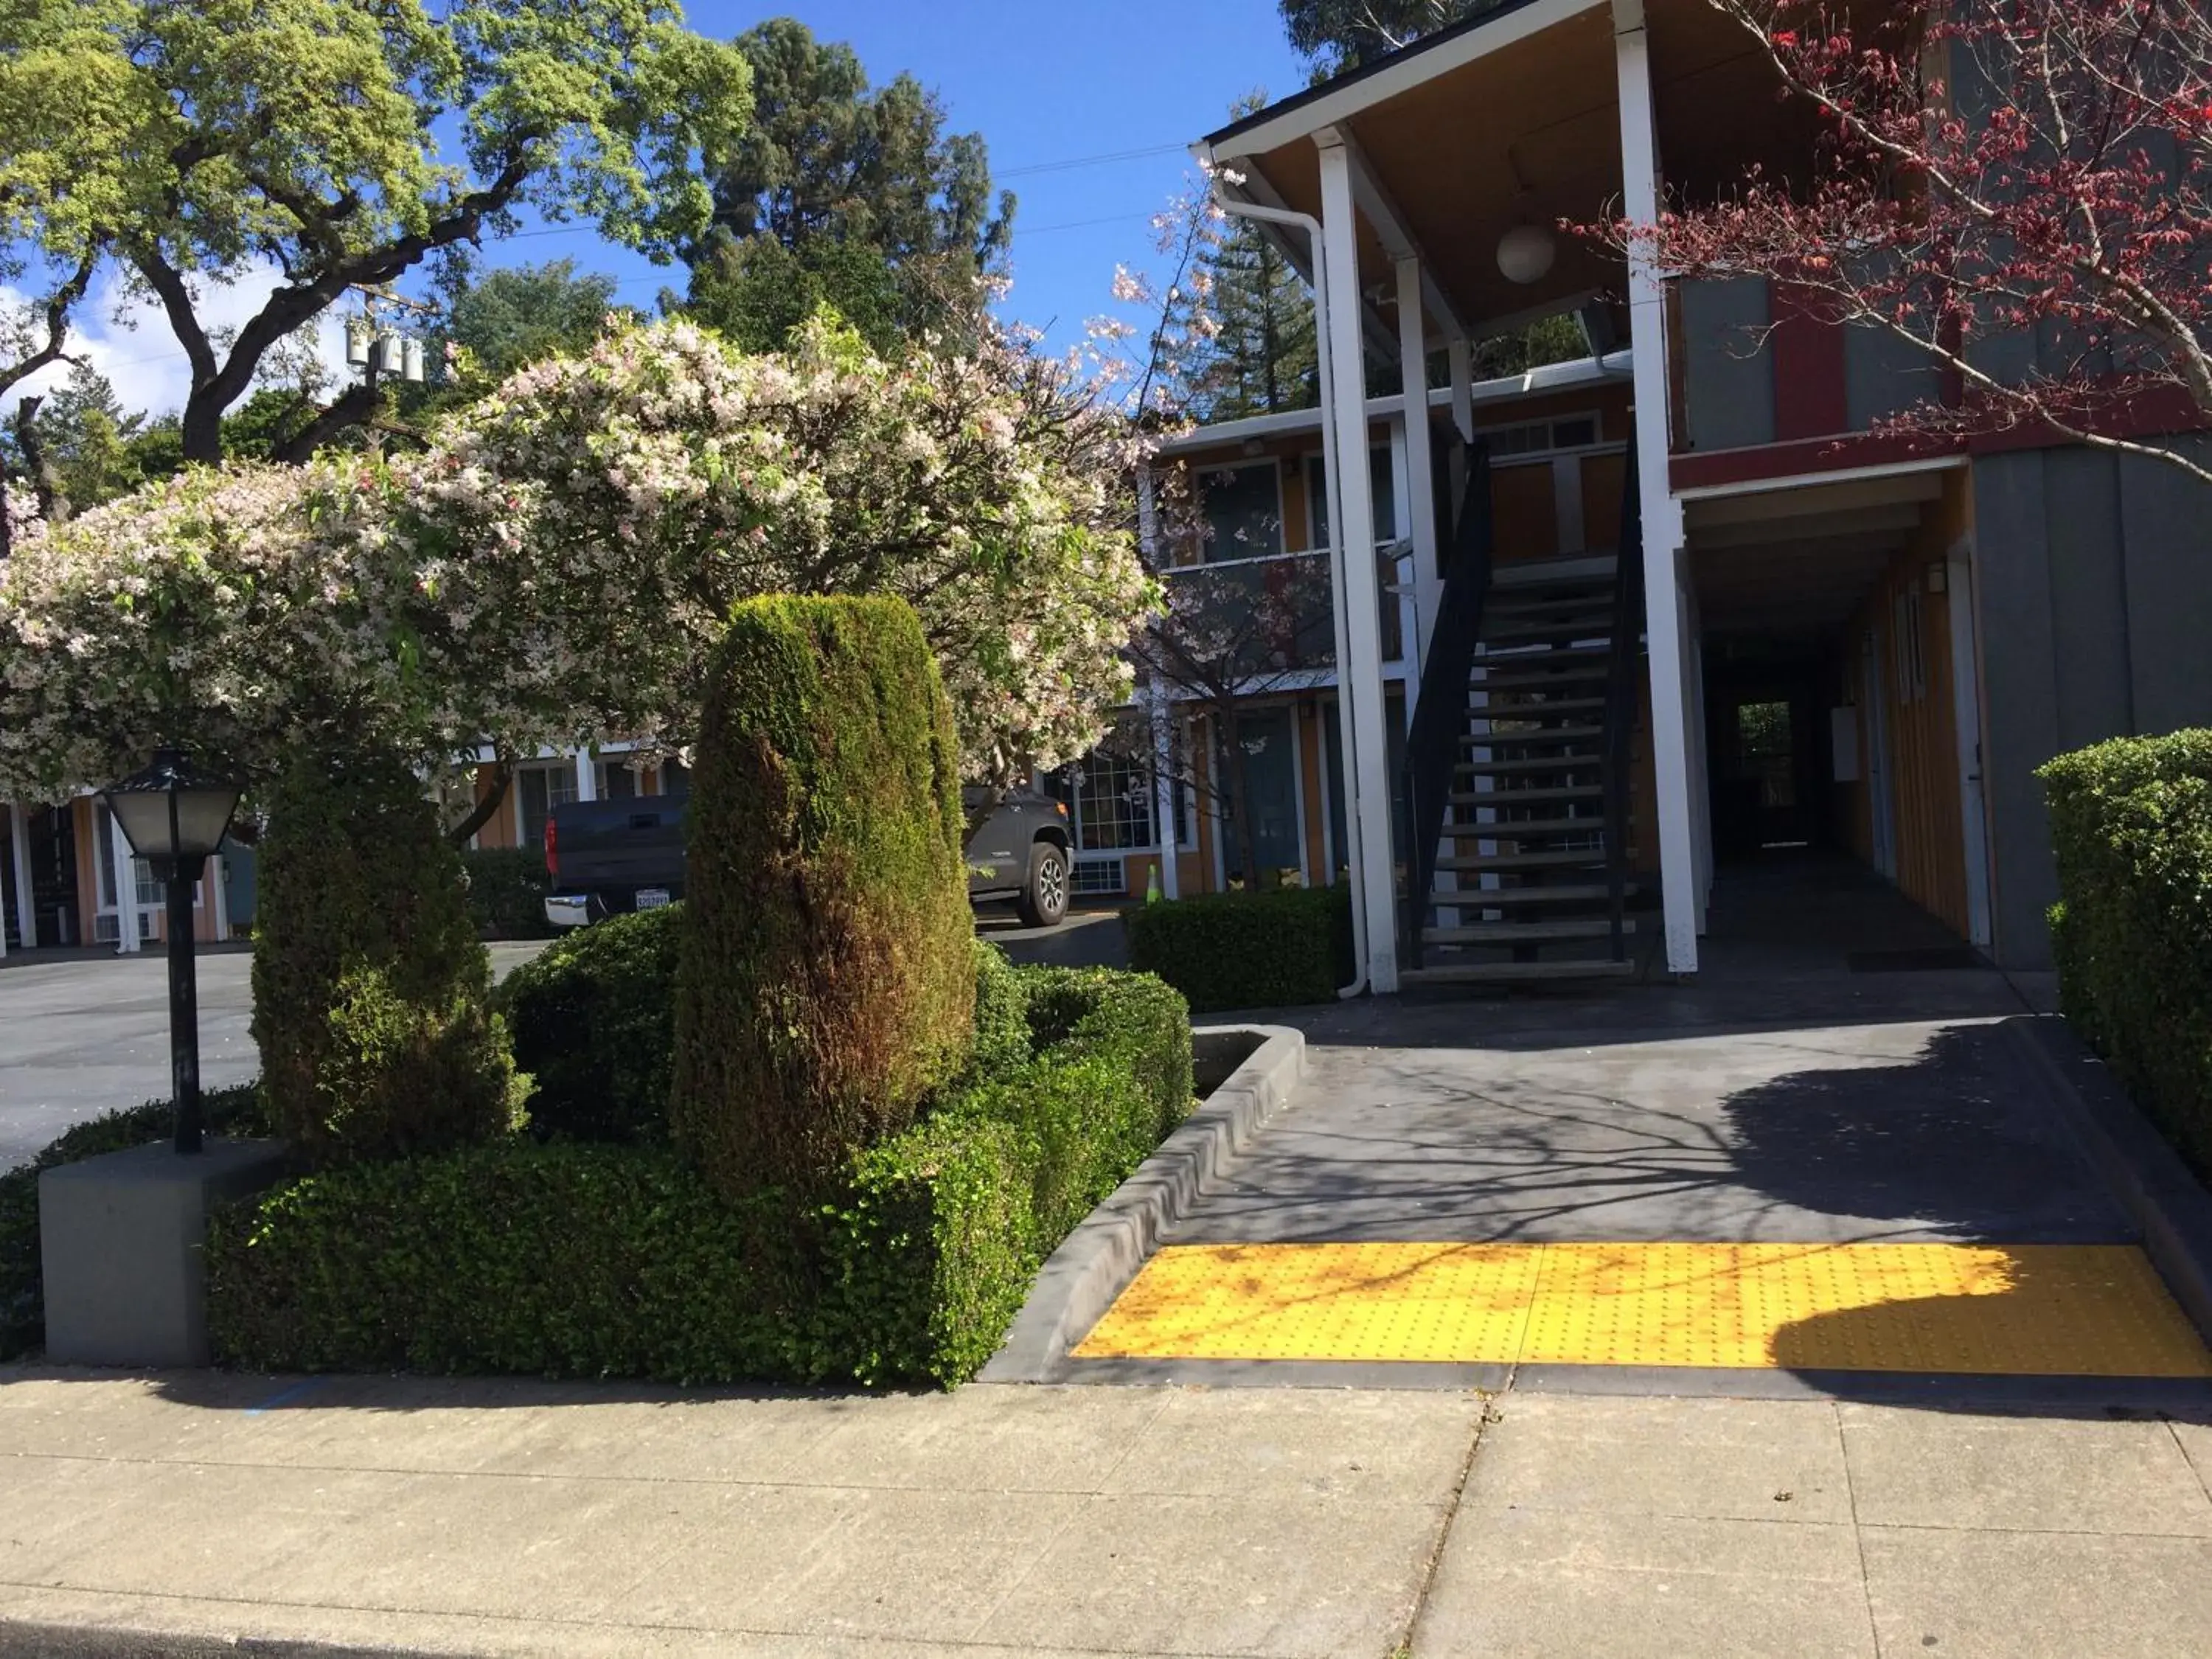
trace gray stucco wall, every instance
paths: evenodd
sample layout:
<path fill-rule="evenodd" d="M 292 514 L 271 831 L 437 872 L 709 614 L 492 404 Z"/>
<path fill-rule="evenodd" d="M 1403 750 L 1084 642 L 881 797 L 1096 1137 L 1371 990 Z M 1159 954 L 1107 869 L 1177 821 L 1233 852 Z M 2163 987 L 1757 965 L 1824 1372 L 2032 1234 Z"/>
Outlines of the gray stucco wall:
<path fill-rule="evenodd" d="M 2212 489 L 2160 463 L 2071 447 L 1984 458 L 1974 462 L 1976 564 L 1987 751 L 1984 757 L 1992 845 L 1996 953 L 2004 966 L 2033 969 L 2050 965 L 2045 912 L 2057 894 L 2044 804 L 2034 769 L 2051 757 L 2112 736 L 2157 734 L 2186 726 L 2212 726 Z"/>

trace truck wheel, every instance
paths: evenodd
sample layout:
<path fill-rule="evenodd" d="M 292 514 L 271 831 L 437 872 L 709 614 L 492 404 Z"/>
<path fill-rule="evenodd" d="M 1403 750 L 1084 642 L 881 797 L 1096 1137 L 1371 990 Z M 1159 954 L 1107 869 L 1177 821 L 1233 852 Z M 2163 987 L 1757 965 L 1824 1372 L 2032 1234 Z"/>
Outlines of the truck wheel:
<path fill-rule="evenodd" d="M 1069 896 L 1069 866 L 1066 853 L 1050 842 L 1038 842 L 1032 849 L 1029 879 L 1016 900 L 1016 908 L 1024 925 L 1033 927 L 1057 927 L 1066 916 Z"/>

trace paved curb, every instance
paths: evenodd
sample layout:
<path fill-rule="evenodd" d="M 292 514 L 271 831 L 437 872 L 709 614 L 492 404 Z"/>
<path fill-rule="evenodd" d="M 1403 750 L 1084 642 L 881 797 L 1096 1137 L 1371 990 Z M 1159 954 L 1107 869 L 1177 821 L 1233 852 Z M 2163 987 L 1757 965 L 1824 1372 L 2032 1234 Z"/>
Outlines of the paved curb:
<path fill-rule="evenodd" d="M 1001 1349 L 978 1376 L 985 1382 L 1041 1382 L 1063 1380 L 1067 1354 L 1134 1277 L 1166 1232 L 1236 1156 L 1248 1151 L 1261 1127 L 1285 1102 L 1304 1072 L 1304 1034 L 1285 1026 L 1242 1025 L 1198 1028 L 1193 1034 L 1197 1048 L 1259 1039 L 1256 1047 L 1181 1127 L 1067 1237 L 1048 1259 Z"/>
<path fill-rule="evenodd" d="M 259 1656 L 261 1659 L 436 1659 L 426 1650 L 414 1649 L 339 1647 L 309 1642 L 247 1637 L 178 1636 L 101 1627 L 74 1628 L 0 1620 L 0 1659 L 238 1659 L 238 1656 Z"/>
<path fill-rule="evenodd" d="M 2145 1249 L 2181 1307 L 2208 1340 L 2212 1341 L 2212 1198 L 2168 1142 L 2128 1097 L 2109 1070 L 2057 1015 L 2016 1018 L 2005 1023 L 2108 1189 L 2142 1233 Z"/>

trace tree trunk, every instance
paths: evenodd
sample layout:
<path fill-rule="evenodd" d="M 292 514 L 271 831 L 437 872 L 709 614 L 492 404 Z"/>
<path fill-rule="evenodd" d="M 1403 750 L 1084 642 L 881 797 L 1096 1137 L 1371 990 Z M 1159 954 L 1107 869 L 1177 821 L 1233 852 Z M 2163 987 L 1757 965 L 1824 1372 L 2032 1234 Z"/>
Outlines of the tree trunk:
<path fill-rule="evenodd" d="M 186 402 L 181 418 L 181 459 L 188 464 L 220 465 L 223 453 L 222 422 L 223 406 L 216 402 L 208 388 L 195 388 Z"/>
<path fill-rule="evenodd" d="M 486 777 L 490 787 L 482 792 L 475 807 L 458 823 L 447 831 L 447 841 L 458 847 L 463 847 L 495 814 L 508 792 L 514 774 L 513 763 L 501 758 L 493 763 Z"/>

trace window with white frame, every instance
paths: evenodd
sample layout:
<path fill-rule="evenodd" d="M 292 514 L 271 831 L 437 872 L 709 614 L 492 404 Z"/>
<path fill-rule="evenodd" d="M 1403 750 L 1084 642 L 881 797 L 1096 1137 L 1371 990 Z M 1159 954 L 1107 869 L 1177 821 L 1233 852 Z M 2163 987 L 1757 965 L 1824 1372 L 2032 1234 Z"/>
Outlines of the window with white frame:
<path fill-rule="evenodd" d="M 576 799 L 576 769 L 572 761 L 527 764 L 518 769 L 514 780 L 519 846 L 542 847 L 544 842 L 544 829 L 554 808 Z"/>
<path fill-rule="evenodd" d="M 1200 557 L 1207 563 L 1274 556 L 1284 551 L 1280 471 L 1276 460 L 1266 459 L 1201 470 L 1197 476 L 1199 505 L 1207 536 Z"/>
<path fill-rule="evenodd" d="M 1523 456 L 1589 447 L 1602 441 L 1601 416 L 1593 412 L 1479 428 L 1494 458 Z"/>
<path fill-rule="evenodd" d="M 1152 771 L 1128 757 L 1102 749 L 1070 768 L 1071 814 L 1078 852 L 1106 853 L 1154 845 L 1152 783 Z"/>
<path fill-rule="evenodd" d="M 641 795 L 641 774 L 623 756 L 599 758 L 595 763 L 595 779 L 597 797 L 601 799 L 627 799 Z"/>
<path fill-rule="evenodd" d="M 95 801 L 93 807 L 95 876 L 94 942 L 112 944 L 120 938 L 115 845 L 110 811 L 104 802 Z M 155 939 L 158 931 L 157 919 L 166 908 L 167 893 L 146 860 L 133 857 L 129 860 L 139 937 L 143 942 Z M 194 883 L 193 904 L 197 910 L 204 902 L 204 879 Z"/>
<path fill-rule="evenodd" d="M 1370 450 L 1370 488 L 1374 534 L 1379 541 L 1390 541 L 1397 537 L 1395 469 L 1389 445 L 1376 445 Z M 1323 549 L 1328 543 L 1328 493 L 1324 459 L 1319 453 L 1305 456 L 1304 468 L 1309 509 L 1309 548 Z"/>

